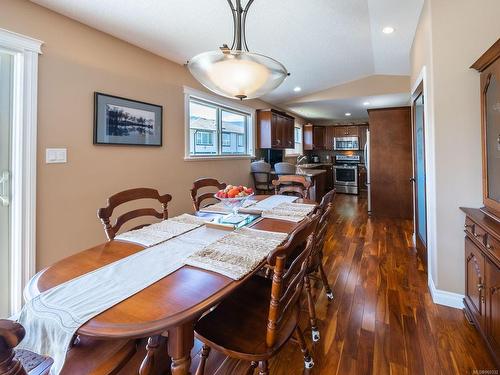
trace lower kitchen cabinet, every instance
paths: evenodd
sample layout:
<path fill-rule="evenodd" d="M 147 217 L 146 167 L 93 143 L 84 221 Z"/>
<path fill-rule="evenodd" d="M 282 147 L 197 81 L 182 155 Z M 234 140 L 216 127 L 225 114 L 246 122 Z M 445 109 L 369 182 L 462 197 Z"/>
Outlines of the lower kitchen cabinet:
<path fill-rule="evenodd" d="M 476 327 L 486 342 L 495 360 L 496 364 L 500 366 L 500 223 L 489 217 L 478 209 L 461 208 L 466 213 L 465 230 L 465 287 L 464 310 L 468 318 Z"/>
<path fill-rule="evenodd" d="M 367 191 L 367 171 L 365 166 L 363 165 L 359 165 L 358 168 L 358 187 L 360 191 Z"/>

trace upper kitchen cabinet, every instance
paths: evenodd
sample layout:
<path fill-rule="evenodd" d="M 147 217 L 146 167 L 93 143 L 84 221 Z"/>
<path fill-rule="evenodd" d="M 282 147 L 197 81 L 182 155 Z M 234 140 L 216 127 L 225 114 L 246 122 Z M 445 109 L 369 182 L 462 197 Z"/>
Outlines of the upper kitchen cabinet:
<path fill-rule="evenodd" d="M 335 127 L 331 126 L 327 126 L 326 128 L 325 126 L 325 149 L 328 150 L 332 150 L 335 148 L 334 147 Z"/>
<path fill-rule="evenodd" d="M 351 126 L 335 126 L 334 129 L 334 136 L 337 137 L 348 137 L 357 136 L 359 135 L 359 131 L 358 126 L 353 125 Z"/>
<path fill-rule="evenodd" d="M 322 126 L 315 126 L 311 124 L 304 125 L 303 135 L 304 133 L 304 141 L 303 146 L 304 150 L 321 150 L 325 149 L 326 128 Z"/>
<path fill-rule="evenodd" d="M 294 118 L 283 112 L 271 109 L 257 111 L 257 144 L 258 148 L 267 149 L 287 149 L 294 148 L 295 144 L 294 133 Z"/>

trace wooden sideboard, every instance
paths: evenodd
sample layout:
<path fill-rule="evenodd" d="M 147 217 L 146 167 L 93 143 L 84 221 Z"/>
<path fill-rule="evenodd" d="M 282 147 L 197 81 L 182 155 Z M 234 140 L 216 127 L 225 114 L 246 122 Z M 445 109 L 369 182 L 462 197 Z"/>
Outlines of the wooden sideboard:
<path fill-rule="evenodd" d="M 500 113 L 497 108 L 500 98 L 499 82 L 500 78 L 500 38 L 470 67 L 480 72 L 480 86 L 482 158 L 483 205 L 482 209 L 462 208 L 466 215 L 465 224 L 465 287 L 464 310 L 467 316 L 474 324 L 486 342 L 495 360 L 498 367 L 500 367 Z"/>
<path fill-rule="evenodd" d="M 468 318 L 477 328 L 485 340 L 496 362 L 500 367 L 500 235 L 500 223 L 484 213 L 480 209 L 468 208 L 460 208 L 466 214 L 465 225 L 465 287 L 464 310 Z"/>

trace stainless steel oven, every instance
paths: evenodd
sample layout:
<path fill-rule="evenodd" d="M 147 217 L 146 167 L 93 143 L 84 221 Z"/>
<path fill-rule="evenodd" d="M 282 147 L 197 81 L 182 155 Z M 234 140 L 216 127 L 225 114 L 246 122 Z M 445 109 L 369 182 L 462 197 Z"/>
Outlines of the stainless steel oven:
<path fill-rule="evenodd" d="M 335 137 L 334 140 L 334 150 L 358 150 L 359 148 L 359 138 L 356 136 L 353 136 L 349 137 Z"/>
<path fill-rule="evenodd" d="M 358 164 L 360 161 L 360 155 L 336 155 L 335 158 L 336 163 L 333 167 L 334 175 L 334 187 L 338 193 L 354 194 L 358 194 Z"/>

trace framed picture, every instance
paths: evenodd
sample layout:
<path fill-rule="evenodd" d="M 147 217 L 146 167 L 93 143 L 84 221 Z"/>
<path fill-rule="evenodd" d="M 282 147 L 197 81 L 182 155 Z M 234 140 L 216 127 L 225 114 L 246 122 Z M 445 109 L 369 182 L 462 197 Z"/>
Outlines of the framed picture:
<path fill-rule="evenodd" d="M 158 146 L 162 146 L 162 115 L 163 110 L 162 106 L 104 94 L 95 91 L 94 96 L 94 144 L 131 145 Z"/>

